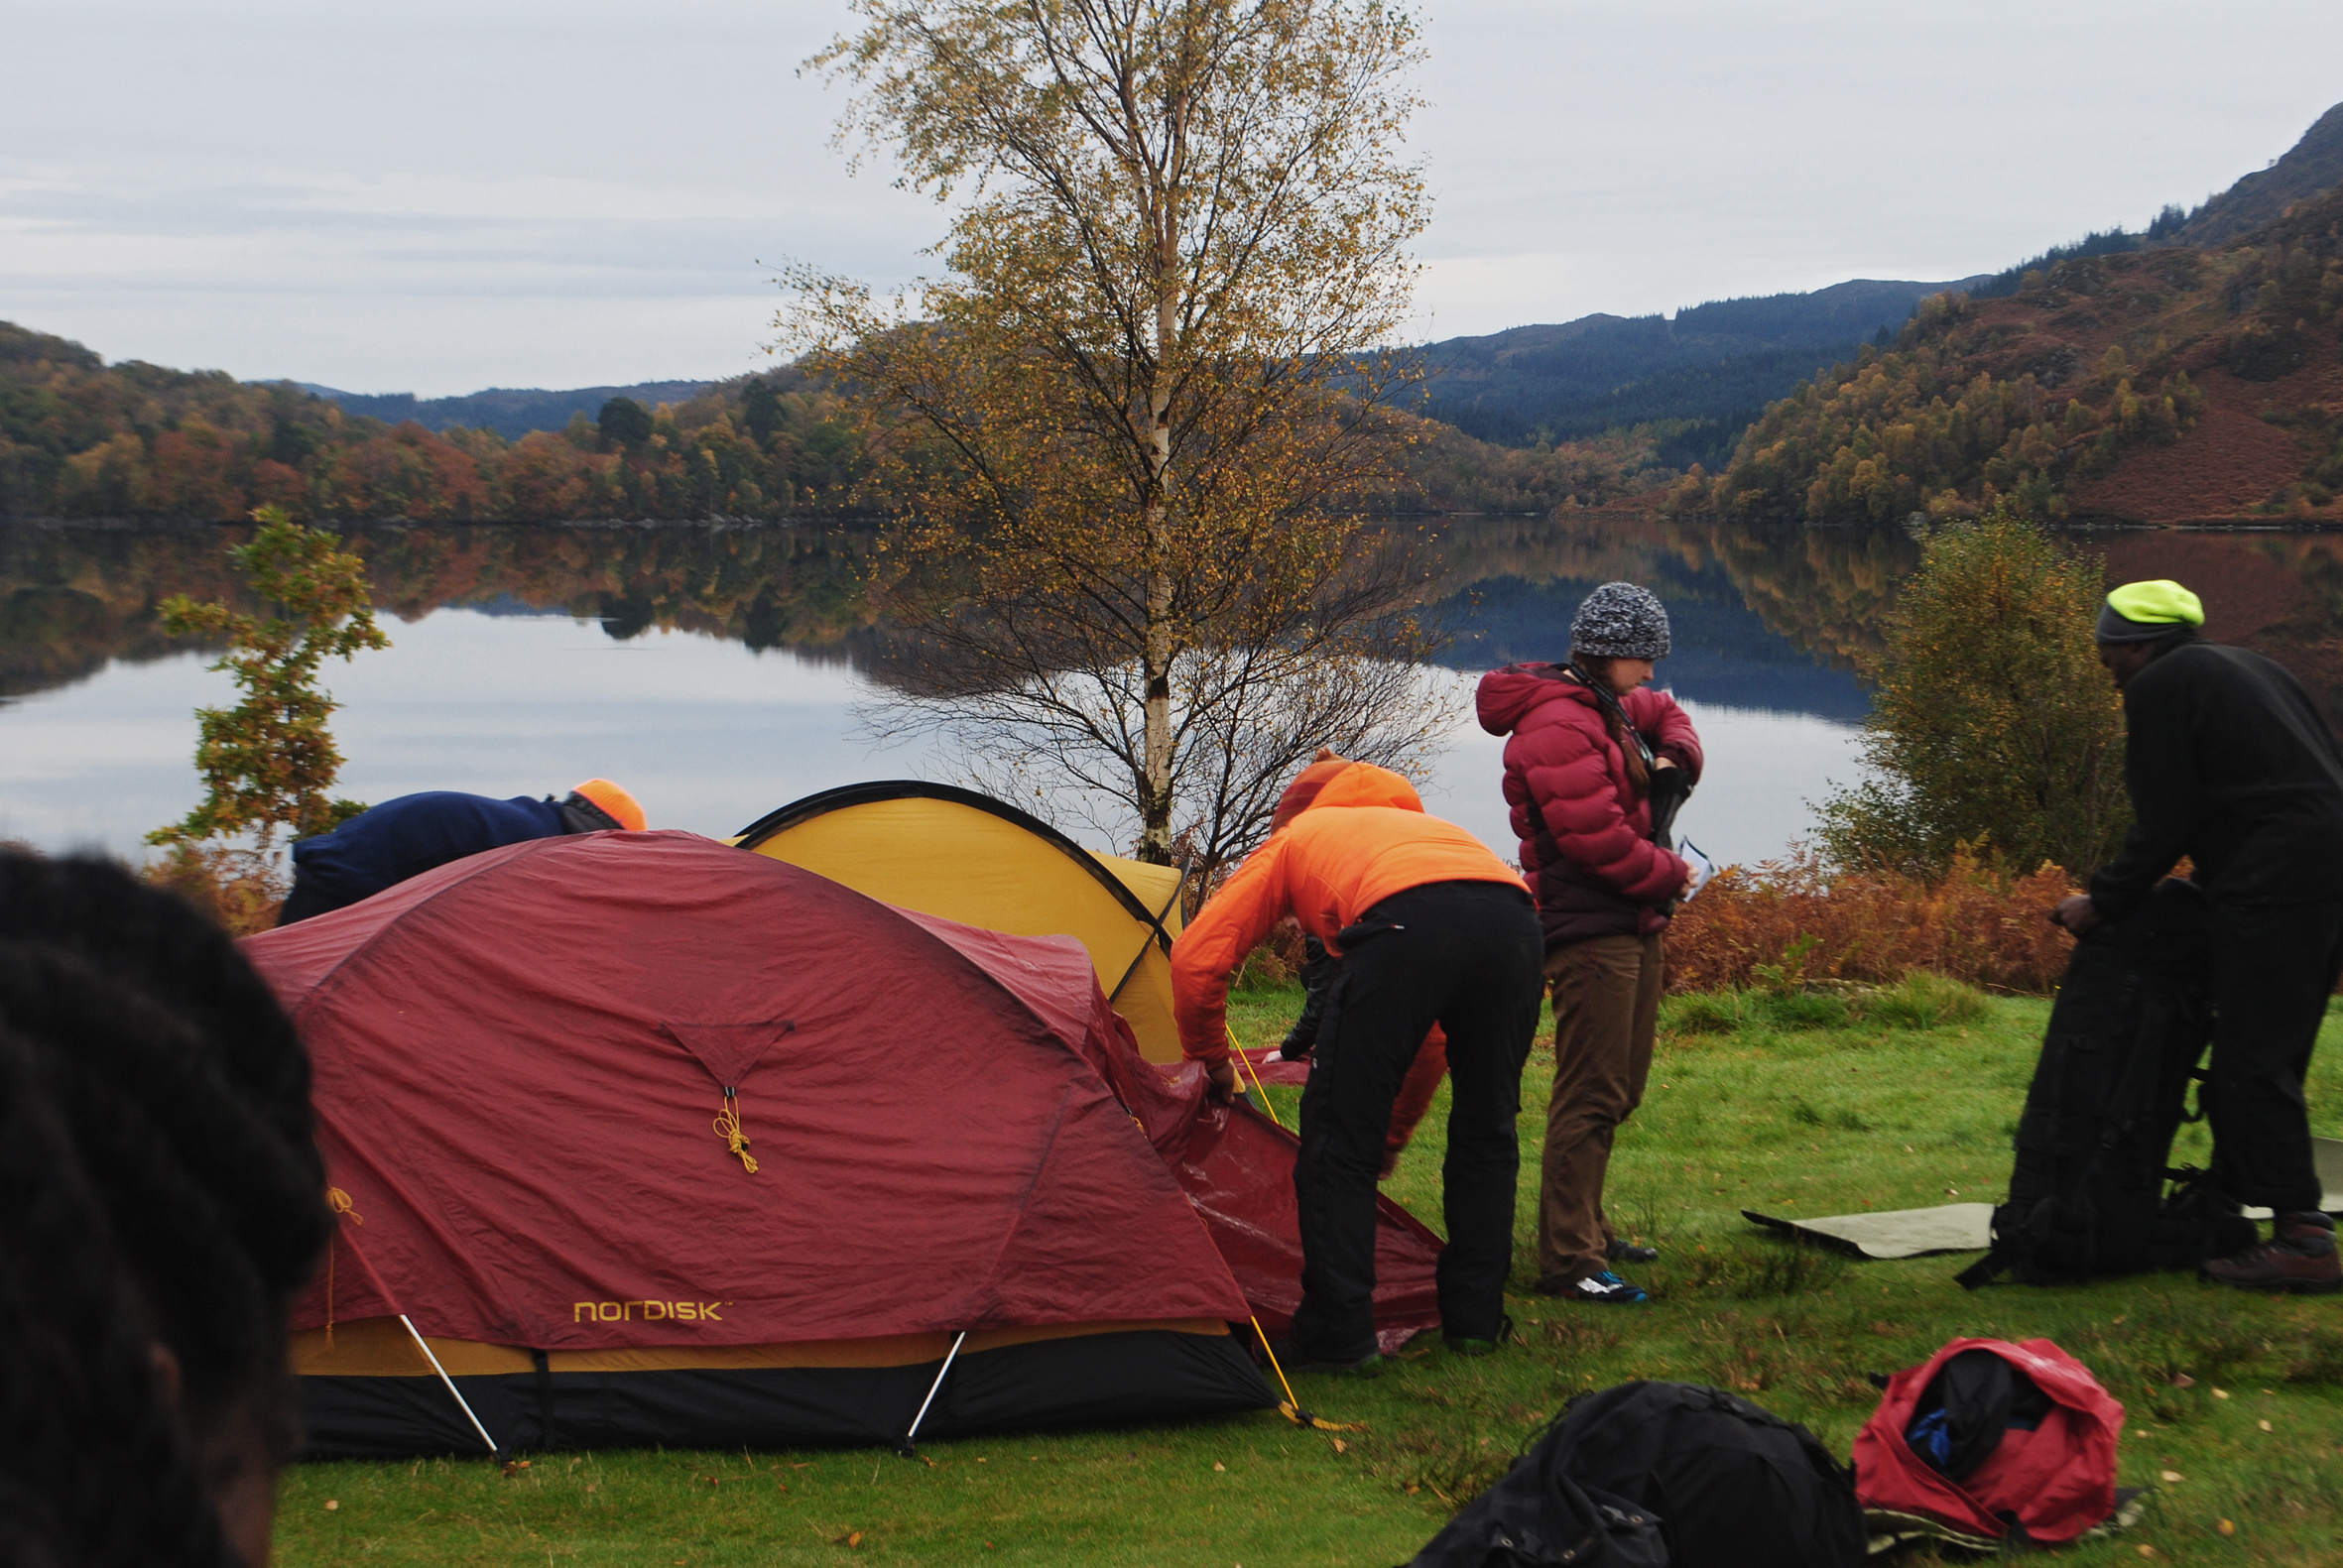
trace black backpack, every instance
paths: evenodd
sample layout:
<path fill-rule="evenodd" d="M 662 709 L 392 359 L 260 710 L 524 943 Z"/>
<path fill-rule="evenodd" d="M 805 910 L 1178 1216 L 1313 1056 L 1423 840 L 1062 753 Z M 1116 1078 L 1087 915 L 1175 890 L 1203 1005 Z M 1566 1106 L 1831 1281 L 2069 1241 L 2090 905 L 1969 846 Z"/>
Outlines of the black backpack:
<path fill-rule="evenodd" d="M 2187 1268 L 2251 1245 L 2255 1234 L 2198 1169 L 2167 1169 L 2170 1146 L 2188 1114 L 2186 1096 L 2212 1035 L 2208 900 L 2195 884 L 2171 878 L 2158 885 L 2145 905 L 2119 921 L 2103 922 L 2079 938 L 2053 1007 L 2019 1128 L 2009 1200 L 1994 1210 L 1991 1252 L 1957 1278 L 1972 1290 L 2010 1269 L 2021 1282 L 2052 1283 L 2161 1269 Z"/>
<path fill-rule="evenodd" d="M 1527 1458 L 1418 1555 L 1412 1568 L 1477 1568 L 1484 1563 L 1665 1563 L 1674 1568 L 1855 1568 L 1866 1559 L 1867 1535 L 1850 1475 L 1807 1430 L 1714 1387 L 1639 1381 L 1574 1400 Z M 1508 1520 L 1507 1503 L 1542 1483 L 1547 1497 L 1566 1487 L 1644 1529 L 1623 1544 L 1615 1536 L 1602 1544 L 1622 1555 L 1565 1557 L 1440 1555 L 1442 1544 L 1468 1519 L 1485 1536 L 1484 1510 Z M 1498 1494 L 1519 1481 L 1524 1487 L 1501 1501 Z"/>
<path fill-rule="evenodd" d="M 1567 1408 L 1549 1436 L 1558 1470 L 1589 1488 L 1611 1492 L 1660 1514 L 1672 1568 L 1854 1568 L 1866 1559 L 1867 1536 L 1851 1476 L 1807 1429 L 1715 1387 L 1640 1381 L 1579 1398 Z"/>
<path fill-rule="evenodd" d="M 1670 1561 L 1658 1519 L 1626 1499 L 1584 1488 L 1557 1470 L 1555 1434 L 1550 1431 L 1535 1450 L 1515 1462 L 1505 1476 L 1469 1504 L 1413 1558 L 1407 1568 L 1669 1568 Z"/>

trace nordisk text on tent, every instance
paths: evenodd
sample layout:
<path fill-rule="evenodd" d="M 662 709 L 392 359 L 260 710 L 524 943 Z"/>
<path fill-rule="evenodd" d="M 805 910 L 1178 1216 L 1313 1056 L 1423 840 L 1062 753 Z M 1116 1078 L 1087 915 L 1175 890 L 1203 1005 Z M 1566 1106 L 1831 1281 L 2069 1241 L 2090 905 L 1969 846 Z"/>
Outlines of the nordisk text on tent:
<path fill-rule="evenodd" d="M 581 1301 L 573 1304 L 573 1322 L 592 1321 L 633 1321 L 639 1308 L 642 1320 L 724 1321 L 716 1308 L 732 1304 L 728 1301 L 699 1301 L 625 1300 L 621 1301 Z"/>

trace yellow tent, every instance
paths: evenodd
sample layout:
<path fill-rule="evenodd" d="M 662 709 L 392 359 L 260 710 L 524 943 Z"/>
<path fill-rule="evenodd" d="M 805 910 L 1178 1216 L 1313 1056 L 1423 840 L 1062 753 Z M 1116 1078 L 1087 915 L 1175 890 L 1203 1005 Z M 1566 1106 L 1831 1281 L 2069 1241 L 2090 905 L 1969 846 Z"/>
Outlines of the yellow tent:
<path fill-rule="evenodd" d="M 1178 871 L 1088 851 L 1046 823 L 1008 804 L 971 790 L 915 781 L 885 781 L 826 790 L 778 809 L 742 831 L 738 846 L 813 871 L 890 905 L 1015 935 L 1071 935 L 1083 942 L 1112 1005 L 1129 1022 L 1144 1056 L 1172 1063 L 1181 1055 L 1172 1016 L 1169 948 L 1180 927 Z"/>

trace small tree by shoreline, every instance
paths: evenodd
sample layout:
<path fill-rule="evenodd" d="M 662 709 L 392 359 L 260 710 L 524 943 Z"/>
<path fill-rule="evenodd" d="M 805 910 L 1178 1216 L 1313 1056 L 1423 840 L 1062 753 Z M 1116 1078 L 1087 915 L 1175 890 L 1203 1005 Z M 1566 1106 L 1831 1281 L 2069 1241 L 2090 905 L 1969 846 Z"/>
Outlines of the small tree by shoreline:
<path fill-rule="evenodd" d="M 391 646 L 374 621 L 362 559 L 338 548 L 339 537 L 293 522 L 282 508 L 264 505 L 252 514 L 260 529 L 250 541 L 228 551 L 270 614 L 246 614 L 222 602 L 200 603 L 177 594 L 160 606 L 168 635 L 225 638 L 229 650 L 209 668 L 230 674 L 244 698 L 232 708 L 200 708 L 195 764 L 205 785 L 205 796 L 184 819 L 151 832 L 146 841 L 172 851 L 161 881 L 222 883 L 258 874 L 273 881 L 276 836 L 282 829 L 297 837 L 322 833 L 366 809 L 362 803 L 328 795 L 342 761 L 326 724 L 338 704 L 316 682 L 323 660 Z M 240 870 L 221 863 L 221 856 L 245 861 Z"/>
<path fill-rule="evenodd" d="M 1980 520 L 1937 528 L 1925 538 L 1920 565 L 1882 621 L 1886 649 L 1874 672 L 1878 683 L 1860 752 L 1872 777 L 1820 803 L 1819 841 L 1829 858 L 1846 870 L 1935 877 L 1965 853 L 1992 853 L 2019 870 L 2048 864 L 2086 872 L 2112 853 L 2130 821 L 2122 774 L 2123 718 L 2120 698 L 2098 662 L 2091 632 L 2105 585 L 2100 560 L 2070 551 L 2036 523 L 2004 508 Z"/>

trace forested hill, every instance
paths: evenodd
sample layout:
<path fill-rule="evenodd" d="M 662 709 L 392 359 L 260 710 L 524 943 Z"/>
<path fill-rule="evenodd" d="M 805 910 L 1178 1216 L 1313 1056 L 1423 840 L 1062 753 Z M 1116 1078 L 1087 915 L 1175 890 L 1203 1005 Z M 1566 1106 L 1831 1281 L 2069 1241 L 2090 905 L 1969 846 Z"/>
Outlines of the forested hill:
<path fill-rule="evenodd" d="M 559 390 L 490 388 L 470 395 L 420 400 L 412 394 L 355 394 L 311 383 L 297 383 L 302 390 L 338 405 L 347 413 L 394 425 L 412 420 L 436 432 L 456 428 L 488 429 L 513 442 L 534 431 L 560 431 L 576 417 L 594 421 L 605 403 L 623 397 L 648 409 L 684 403 L 710 391 L 718 384 L 704 381 L 666 381 L 628 385 Z"/>
<path fill-rule="evenodd" d="M 2217 246 L 2281 218 L 2287 206 L 2343 183 L 2343 103 L 2338 103 L 2317 120 L 2294 147 L 2268 169 L 2249 174 L 2193 211 L 2173 236 L 2178 243 L 2201 247 Z"/>
<path fill-rule="evenodd" d="M 2061 260 L 2027 272 L 2009 298 L 1933 297 L 1888 349 L 1870 348 L 1768 410 L 1743 437 L 1721 475 L 1691 474 L 1668 498 L 1672 509 L 1835 523 L 1966 516 L 2006 498 L 2035 516 L 2143 523 L 2273 521 L 2343 523 L 2343 184 L 2212 252 L 2177 246 Z"/>
<path fill-rule="evenodd" d="M 1711 445 L 1729 452 L 1733 439 L 1766 404 L 1785 395 L 1819 364 L 1852 352 L 1856 344 L 1901 327 L 1920 299 L 1982 280 L 1944 282 L 1853 281 L 1815 292 L 1725 300 L 1686 308 L 1669 317 L 1596 314 L 1560 324 L 1524 326 L 1488 336 L 1448 339 L 1422 348 L 1427 415 L 1489 441 L 1513 444 L 1565 440 L 1654 421 L 1692 421 L 1709 428 L 1674 434 L 1690 461 Z"/>
<path fill-rule="evenodd" d="M 481 424 L 430 428 L 421 419 L 372 419 L 292 382 L 245 384 L 220 371 L 181 371 L 130 360 L 110 365 L 80 344 L 0 321 L 0 518 L 98 518 L 211 522 L 241 520 L 262 503 L 282 505 L 297 518 L 338 521 L 532 522 L 589 519 L 835 519 L 891 512 L 896 499 L 881 489 L 861 427 L 836 399 L 791 367 L 711 385 L 684 383 L 691 395 L 648 405 L 616 389 L 591 412 L 572 407 L 557 430 L 529 428 L 515 439 Z M 1453 428 L 1397 416 L 1410 426 L 1412 483 L 1354 501 L 1384 512 L 1482 511 L 1542 515 L 1558 507 L 1600 505 L 1665 481 L 1652 432 L 1624 432 L 1559 451 L 1491 447 Z M 400 401 L 389 412 L 422 412 L 423 406 Z"/>

